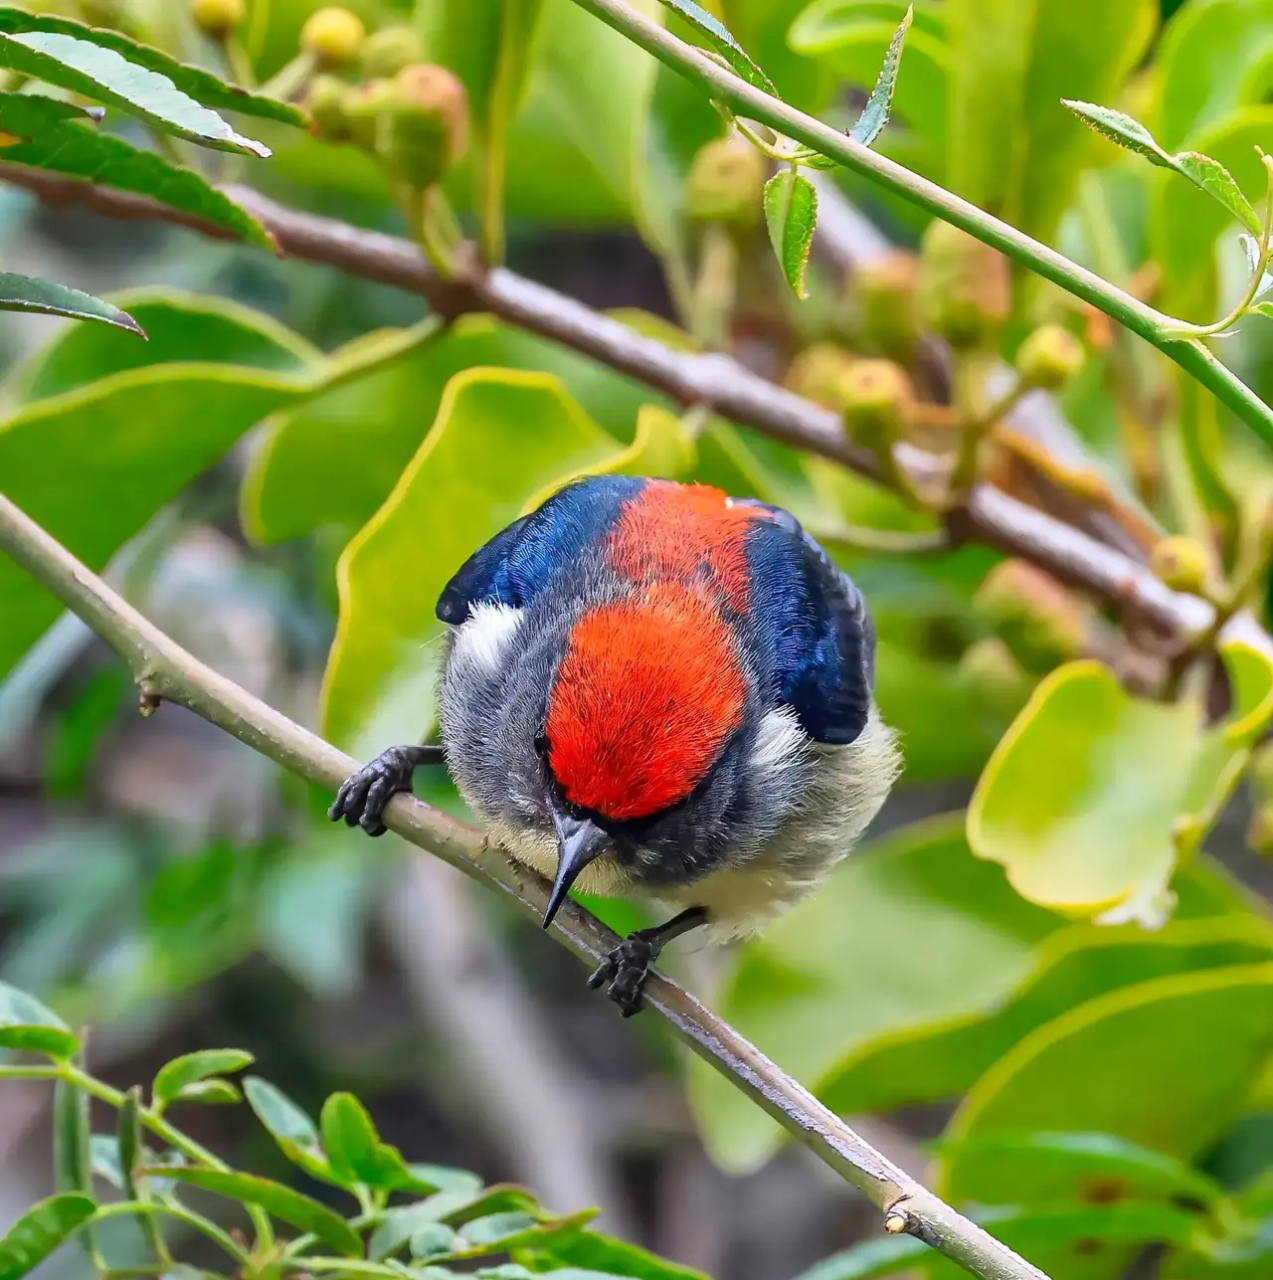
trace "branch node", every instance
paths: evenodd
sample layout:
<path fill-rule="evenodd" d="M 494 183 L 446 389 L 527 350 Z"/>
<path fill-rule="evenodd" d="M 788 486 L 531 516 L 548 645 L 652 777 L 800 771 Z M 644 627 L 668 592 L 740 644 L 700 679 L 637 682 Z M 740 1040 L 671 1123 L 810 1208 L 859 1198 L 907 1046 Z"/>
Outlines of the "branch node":
<path fill-rule="evenodd" d="M 163 698 L 158 688 L 147 678 L 143 677 L 138 682 L 138 708 L 141 715 L 145 718 L 152 717 L 162 704 Z"/>

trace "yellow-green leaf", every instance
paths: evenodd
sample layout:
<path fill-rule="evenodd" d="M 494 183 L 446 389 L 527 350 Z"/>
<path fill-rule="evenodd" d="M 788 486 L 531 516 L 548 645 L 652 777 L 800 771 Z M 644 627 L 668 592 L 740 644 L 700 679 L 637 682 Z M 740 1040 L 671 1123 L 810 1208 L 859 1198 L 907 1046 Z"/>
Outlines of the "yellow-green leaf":
<path fill-rule="evenodd" d="M 448 382 L 433 427 L 383 506 L 346 548 L 339 562 L 340 617 L 324 681 L 324 723 L 326 734 L 358 756 L 370 756 L 393 742 L 416 739 L 431 723 L 443 625 L 435 618 L 435 604 L 447 581 L 474 550 L 518 517 L 526 500 L 564 474 L 575 474 L 608 461 L 619 448 L 549 374 L 473 368 Z"/>
<path fill-rule="evenodd" d="M 51 1197 L 38 1203 L 26 1211 L 0 1240 L 0 1280 L 18 1280 L 30 1271 L 91 1217 L 97 1208 L 94 1201 L 84 1194 L 69 1192 Z"/>
<path fill-rule="evenodd" d="M 788 283 L 798 298 L 807 299 L 805 275 L 817 218 L 817 194 L 809 180 L 794 170 L 788 168 L 782 170 L 767 182 L 764 191 L 764 208 L 770 241 Z"/>

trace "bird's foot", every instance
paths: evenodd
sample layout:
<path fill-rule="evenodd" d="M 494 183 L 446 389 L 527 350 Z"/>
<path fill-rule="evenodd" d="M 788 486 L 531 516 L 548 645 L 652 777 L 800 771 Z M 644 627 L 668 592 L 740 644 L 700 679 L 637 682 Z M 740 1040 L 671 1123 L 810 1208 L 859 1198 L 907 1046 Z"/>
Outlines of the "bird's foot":
<path fill-rule="evenodd" d="M 633 932 L 606 955 L 588 980 L 588 988 L 595 989 L 607 984 L 606 993 L 609 999 L 616 1003 L 625 1018 L 633 1016 L 642 1008 L 644 983 L 661 949 L 663 940 L 660 929 L 654 928 Z"/>
<path fill-rule="evenodd" d="M 383 821 L 384 810 L 392 796 L 400 792 L 411 792 L 413 771 L 419 764 L 431 762 L 436 749 L 413 746 L 391 747 L 349 777 L 342 785 L 328 811 L 328 817 L 333 821 L 344 820 L 349 827 L 360 826 L 370 837 L 382 836 L 387 829 Z"/>

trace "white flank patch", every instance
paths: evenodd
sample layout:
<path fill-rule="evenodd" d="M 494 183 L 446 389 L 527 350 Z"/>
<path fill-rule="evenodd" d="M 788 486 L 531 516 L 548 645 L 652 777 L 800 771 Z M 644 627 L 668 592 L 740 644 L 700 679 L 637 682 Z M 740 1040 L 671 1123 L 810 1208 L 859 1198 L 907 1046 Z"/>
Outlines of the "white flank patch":
<path fill-rule="evenodd" d="M 749 761 L 762 787 L 782 786 L 791 772 L 799 768 L 807 758 L 810 740 L 803 730 L 794 711 L 789 708 L 781 708 L 766 713 L 760 724 Z"/>
<path fill-rule="evenodd" d="M 503 604 L 482 602 L 472 606 L 469 619 L 457 630 L 453 657 L 460 656 L 466 661 L 493 672 L 498 668 L 504 650 L 522 621 L 522 610 Z"/>

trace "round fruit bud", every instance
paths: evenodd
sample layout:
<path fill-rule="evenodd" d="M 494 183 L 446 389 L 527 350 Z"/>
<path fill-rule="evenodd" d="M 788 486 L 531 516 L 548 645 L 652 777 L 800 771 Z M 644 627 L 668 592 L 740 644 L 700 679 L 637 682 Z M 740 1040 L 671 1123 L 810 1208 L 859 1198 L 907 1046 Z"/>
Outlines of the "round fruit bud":
<path fill-rule="evenodd" d="M 351 141 L 367 150 L 375 150 L 377 143 L 379 123 L 389 101 L 397 97 L 397 87 L 393 80 L 379 79 L 355 85 L 347 90 L 343 104 L 348 136 Z"/>
<path fill-rule="evenodd" d="M 1273 801 L 1273 743 L 1265 743 L 1253 753 L 1249 767 L 1249 776 L 1252 788 L 1261 801 Z"/>
<path fill-rule="evenodd" d="M 344 7 L 327 7 L 316 12 L 305 22 L 300 35 L 300 46 L 303 51 L 312 55 L 322 67 L 332 69 L 346 67 L 358 58 L 365 35 L 365 28 L 361 18 Z"/>
<path fill-rule="evenodd" d="M 1023 560 L 1008 560 L 995 567 L 982 583 L 974 598 L 974 605 L 978 613 L 1004 642 L 1021 664 L 1031 671 L 1046 671 L 1058 663 L 1079 657 L 1085 650 L 1092 624 L 1091 609 L 1046 572 Z"/>
<path fill-rule="evenodd" d="M 835 383 L 834 394 L 849 437 L 878 452 L 903 435 L 912 422 L 914 413 L 914 397 L 909 377 L 903 369 L 892 361 L 880 359 L 861 359 L 854 362 Z"/>
<path fill-rule="evenodd" d="M 1256 853 L 1265 857 L 1273 857 L 1273 806 L 1262 804 L 1256 808 L 1252 816 L 1246 835 L 1247 844 Z"/>
<path fill-rule="evenodd" d="M 978 641 L 965 650 L 959 661 L 956 674 L 961 684 L 992 709 L 1008 715 L 1014 714 L 1025 704 L 1033 685 L 1032 679 L 1002 639 L 992 636 Z"/>
<path fill-rule="evenodd" d="M 919 263 L 914 255 L 901 251 L 893 251 L 857 268 L 852 277 L 852 295 L 856 316 L 856 327 L 865 343 L 891 357 L 904 361 L 909 360 L 920 335 L 919 300 Z"/>
<path fill-rule="evenodd" d="M 382 106 L 376 138 L 376 149 L 399 176 L 422 190 L 435 184 L 463 154 L 467 145 L 468 113 L 466 92 L 461 81 L 446 68 L 428 64 L 415 64 L 404 69 L 391 84 L 395 87 Z"/>
<path fill-rule="evenodd" d="M 304 105 L 311 119 L 311 131 L 317 136 L 331 142 L 348 141 L 351 135 L 350 123 L 347 111 L 347 101 L 354 91 L 344 82 L 334 76 L 321 74 L 314 77 L 305 96 Z"/>
<path fill-rule="evenodd" d="M 697 222 L 719 223 L 741 231 L 750 230 L 759 225 L 763 216 L 763 199 L 766 174 L 764 159 L 756 149 L 740 138 L 730 137 L 706 143 L 696 154 L 687 180 L 686 205 L 689 217 Z"/>
<path fill-rule="evenodd" d="M 840 403 L 838 388 L 840 380 L 857 359 L 851 352 L 835 343 L 823 341 L 812 344 L 797 354 L 788 369 L 782 384 L 790 391 L 824 407 L 839 411 Z"/>
<path fill-rule="evenodd" d="M 245 20 L 246 12 L 244 0 L 190 0 L 190 14 L 196 26 L 204 33 L 216 39 L 223 39 L 238 27 Z"/>
<path fill-rule="evenodd" d="M 359 55 L 359 63 L 364 78 L 371 79 L 393 77 L 409 65 L 420 61 L 422 54 L 420 38 L 414 28 L 404 23 L 385 27 L 367 36 L 362 44 Z"/>
<path fill-rule="evenodd" d="M 1015 365 L 1022 378 L 1029 386 L 1052 390 L 1060 388 L 1079 371 L 1085 361 L 1085 352 L 1080 340 L 1059 324 L 1043 324 L 1029 334 L 1018 350 L 1015 360 Z"/>
<path fill-rule="evenodd" d="M 973 347 L 985 344 L 1007 320 L 1011 304 L 1011 287 L 1008 262 L 1001 254 L 949 223 L 934 219 L 923 235 L 920 275 L 921 307 L 925 321 L 955 347 Z"/>
<path fill-rule="evenodd" d="M 1185 535 L 1175 535 L 1160 539 L 1154 546 L 1150 555 L 1150 569 L 1160 580 L 1173 589 L 1194 594 L 1204 594 L 1211 580 L 1211 557 L 1206 547 L 1199 539 Z"/>

